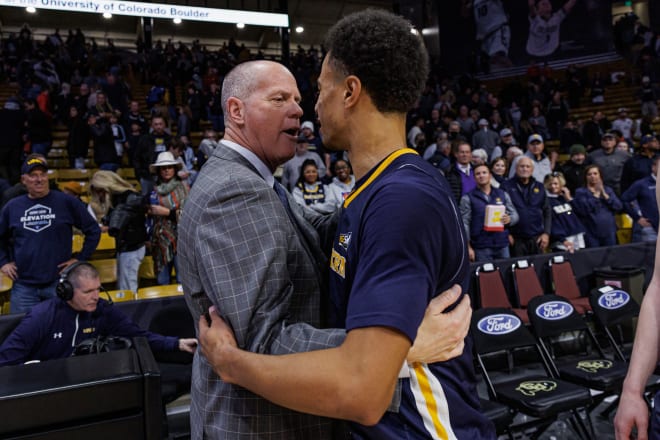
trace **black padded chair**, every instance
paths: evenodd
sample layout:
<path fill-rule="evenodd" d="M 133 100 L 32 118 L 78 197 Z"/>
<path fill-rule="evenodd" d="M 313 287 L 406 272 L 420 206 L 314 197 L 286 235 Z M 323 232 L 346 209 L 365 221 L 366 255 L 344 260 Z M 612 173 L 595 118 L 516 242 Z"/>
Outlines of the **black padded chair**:
<path fill-rule="evenodd" d="M 542 434 L 546 428 L 555 421 L 560 413 L 571 412 L 570 420 L 577 433 L 583 438 L 590 438 L 590 431 L 583 423 L 578 411 L 586 408 L 591 402 L 590 389 L 550 376 L 550 366 L 546 363 L 536 340 L 515 313 L 505 308 L 490 308 L 475 311 L 472 318 L 471 329 L 475 344 L 476 358 L 485 380 L 490 398 L 505 404 L 517 411 L 538 419 L 510 428 L 515 431 L 536 427 L 536 436 Z M 526 365 L 522 373 L 513 373 L 508 371 L 496 377 L 496 372 L 488 370 L 486 358 L 488 355 L 500 352 L 512 353 L 517 350 L 525 350 L 531 348 L 535 349 L 537 361 L 536 369 L 541 373 L 530 372 L 530 364 Z"/>
<path fill-rule="evenodd" d="M 164 403 L 168 403 L 185 394 L 190 393 L 193 354 L 177 351 L 175 352 L 154 352 L 154 356 L 159 365 L 161 372 L 162 395 Z M 190 338 L 195 337 L 195 329 L 193 319 L 184 302 L 164 307 L 154 314 L 149 326 L 149 330 L 163 335 L 181 338 Z"/>
<path fill-rule="evenodd" d="M 624 291 L 610 286 L 604 286 L 592 290 L 589 298 L 595 319 L 606 337 L 611 347 L 618 359 L 625 362 L 629 362 L 631 346 L 627 346 L 622 336 L 621 326 L 626 325 L 632 326 L 633 319 L 639 315 L 640 311 L 640 307 L 631 295 Z"/>
<path fill-rule="evenodd" d="M 528 312 L 533 331 L 538 339 L 542 352 L 552 369 L 552 375 L 559 378 L 603 392 L 594 400 L 598 403 L 607 396 L 619 394 L 627 371 L 627 366 L 625 362 L 607 358 L 592 331 L 573 306 L 568 299 L 555 295 L 544 295 L 531 299 L 528 308 Z"/>

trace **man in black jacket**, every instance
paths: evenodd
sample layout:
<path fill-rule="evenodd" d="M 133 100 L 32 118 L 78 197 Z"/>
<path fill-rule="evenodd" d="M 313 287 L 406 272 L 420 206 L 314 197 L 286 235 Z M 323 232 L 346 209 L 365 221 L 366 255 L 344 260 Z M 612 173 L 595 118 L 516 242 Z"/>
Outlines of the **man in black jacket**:
<path fill-rule="evenodd" d="M 136 175 L 140 182 L 142 194 L 149 194 L 153 190 L 154 182 L 149 169 L 149 165 L 155 162 L 158 154 L 167 150 L 167 144 L 172 136 L 165 132 L 166 123 L 163 117 L 157 115 L 152 117 L 151 124 L 151 131 L 141 137 L 138 143 L 134 158 L 134 166 Z"/>

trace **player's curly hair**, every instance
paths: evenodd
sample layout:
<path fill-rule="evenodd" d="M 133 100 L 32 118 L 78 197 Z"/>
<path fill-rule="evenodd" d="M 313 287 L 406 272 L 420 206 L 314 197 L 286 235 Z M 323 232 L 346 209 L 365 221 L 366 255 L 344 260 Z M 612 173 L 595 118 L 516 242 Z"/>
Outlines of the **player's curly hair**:
<path fill-rule="evenodd" d="M 411 32 L 413 26 L 405 19 L 383 10 L 370 9 L 348 15 L 335 24 L 329 31 L 324 42 L 330 57 L 329 61 L 336 70 L 346 75 L 354 75 L 358 77 L 379 111 L 384 113 L 397 112 L 407 112 L 419 97 L 427 80 L 429 69 L 428 56 L 420 36 Z"/>

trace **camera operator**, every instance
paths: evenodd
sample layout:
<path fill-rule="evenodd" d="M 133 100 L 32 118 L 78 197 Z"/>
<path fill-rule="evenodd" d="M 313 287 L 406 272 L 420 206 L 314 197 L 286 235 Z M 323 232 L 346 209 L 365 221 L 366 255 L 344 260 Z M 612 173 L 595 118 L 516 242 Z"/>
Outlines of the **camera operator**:
<path fill-rule="evenodd" d="M 110 302 L 99 298 L 101 284 L 98 271 L 90 263 L 78 262 L 70 266 L 61 276 L 56 289 L 57 296 L 41 303 L 32 308 L 0 347 L 0 366 L 15 365 L 34 360 L 42 361 L 67 357 L 73 353 L 76 346 L 86 339 L 113 336 L 128 338 L 145 336 L 153 351 L 181 351 L 193 353 L 196 348 L 197 340 L 193 338 L 180 339 L 161 335 L 143 330 Z"/>

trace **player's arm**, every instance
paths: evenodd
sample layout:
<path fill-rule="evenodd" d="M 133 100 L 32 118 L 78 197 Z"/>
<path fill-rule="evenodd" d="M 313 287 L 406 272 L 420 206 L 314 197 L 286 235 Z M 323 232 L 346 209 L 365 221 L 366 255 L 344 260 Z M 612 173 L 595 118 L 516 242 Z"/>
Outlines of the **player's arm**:
<path fill-rule="evenodd" d="M 660 338 L 658 334 L 660 329 L 660 246 L 656 245 L 655 265 L 651 281 L 646 291 L 642 304 L 636 331 L 631 359 L 621 395 L 619 405 L 614 422 L 617 440 L 629 439 L 633 427 L 637 427 L 638 440 L 647 440 L 648 416 L 648 408 L 643 398 L 643 393 L 648 379 L 655 368 L 658 360 Z M 656 188 L 656 199 L 660 201 L 660 188 Z"/>
<path fill-rule="evenodd" d="M 199 323 L 202 352 L 223 380 L 243 387 L 277 404 L 298 411 L 329 417 L 350 420 L 369 426 L 378 422 L 389 405 L 397 380 L 397 375 L 410 347 L 410 340 L 398 331 L 383 327 L 370 327 L 351 330 L 341 346 L 331 349 L 278 356 L 266 356 L 240 350 L 234 346 L 230 328 L 213 311 L 211 328 L 203 317 Z"/>

